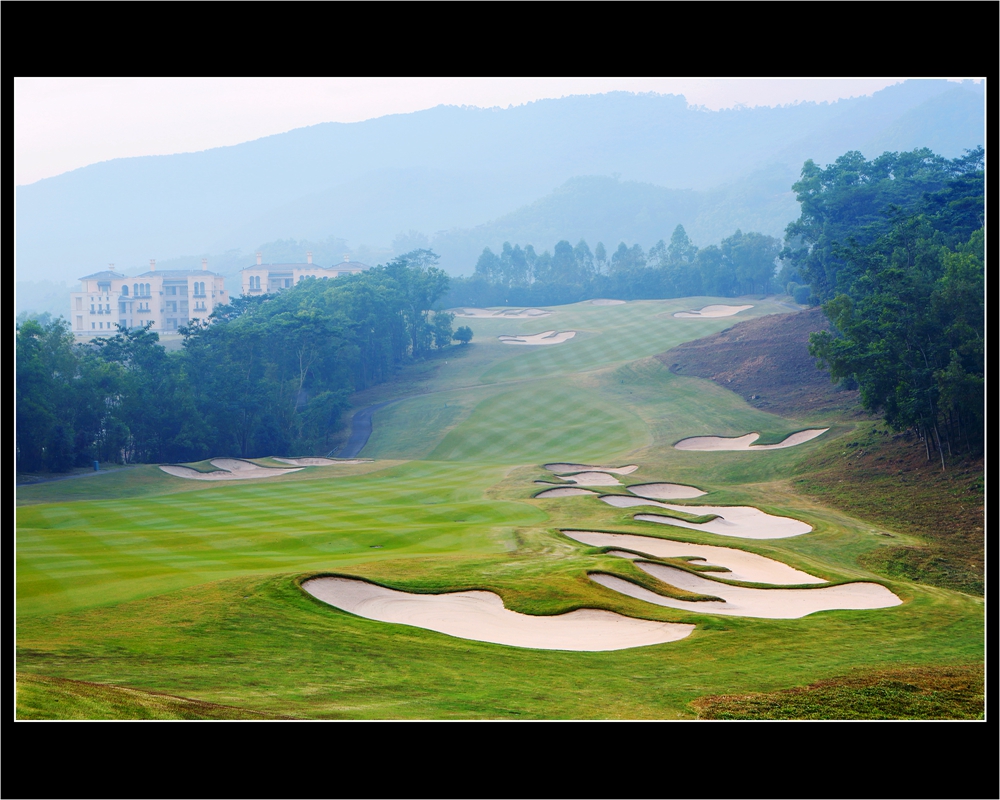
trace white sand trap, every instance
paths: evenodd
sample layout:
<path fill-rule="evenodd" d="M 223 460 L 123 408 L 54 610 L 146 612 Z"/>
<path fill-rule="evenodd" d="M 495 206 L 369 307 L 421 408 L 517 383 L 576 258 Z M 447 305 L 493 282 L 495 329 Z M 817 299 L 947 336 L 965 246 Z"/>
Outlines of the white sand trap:
<path fill-rule="evenodd" d="M 505 309 L 495 310 L 476 308 L 460 308 L 450 310 L 456 317 L 471 318 L 536 318 L 548 316 L 553 312 L 535 308 L 521 309 Z"/>
<path fill-rule="evenodd" d="M 642 498 L 662 500 L 675 499 L 687 499 L 705 495 L 706 492 L 691 486 L 668 483 L 652 483 L 631 486 L 627 487 L 629 492 Z"/>
<path fill-rule="evenodd" d="M 561 531 L 570 538 L 593 547 L 620 547 L 661 558 L 673 558 L 696 557 L 707 565 L 725 567 L 729 572 L 713 573 L 713 577 L 729 580 L 782 585 L 820 584 L 826 581 L 773 559 L 733 548 L 686 543 L 638 535 L 579 531 Z M 714 590 L 708 594 L 718 595 Z"/>
<path fill-rule="evenodd" d="M 608 467 L 567 463 L 552 463 L 544 465 L 546 469 L 557 474 L 565 473 L 588 472 L 602 472 L 621 475 L 625 475 L 630 474 L 638 469 L 638 465 L 628 465 L 620 467 Z"/>
<path fill-rule="evenodd" d="M 307 466 L 329 466 L 343 464 L 371 463 L 372 459 L 335 459 L 320 457 L 311 457 L 293 458 L 273 457 L 273 460 L 280 462 L 302 467 Z"/>
<path fill-rule="evenodd" d="M 612 306 L 624 304 L 627 302 L 622 300 L 606 299 L 595 299 L 590 301 L 592 305 L 599 306 Z"/>
<path fill-rule="evenodd" d="M 506 318 L 536 318 L 550 315 L 553 312 L 535 308 L 527 308 L 525 309 L 504 309 L 495 313 L 495 316 Z"/>
<path fill-rule="evenodd" d="M 498 337 L 500 341 L 506 344 L 523 345 L 549 345 L 562 343 L 574 337 L 576 332 L 570 331 L 558 332 L 553 330 L 531 335 L 502 335 Z"/>
<path fill-rule="evenodd" d="M 219 471 L 204 473 L 184 466 L 160 466 L 161 470 L 168 474 L 187 479 L 208 481 L 252 479 L 259 478 L 268 478 L 300 471 L 302 467 L 293 469 L 278 469 L 262 467 L 251 462 L 238 459 L 220 458 L 210 462 Z"/>
<path fill-rule="evenodd" d="M 748 309 L 753 308 L 753 305 L 730 306 L 731 305 L 709 305 L 699 310 L 693 311 L 686 311 L 676 312 L 673 316 L 676 318 L 688 319 L 715 318 L 732 316 Z"/>
<path fill-rule="evenodd" d="M 680 441 L 674 445 L 675 449 L 690 451 L 761 451 L 788 448 L 814 439 L 826 432 L 830 428 L 804 430 L 791 434 L 778 444 L 766 445 L 752 445 L 761 436 L 757 433 L 752 433 L 739 437 L 725 437 L 711 436 L 691 437 Z"/>
<path fill-rule="evenodd" d="M 561 487 L 543 491 L 536 495 L 535 498 L 552 498 L 587 495 L 595 495 L 596 493 L 586 489 L 573 487 Z"/>
<path fill-rule="evenodd" d="M 471 318 L 490 318 L 496 316 L 498 312 L 494 310 L 483 309 L 479 308 L 458 308 L 450 310 L 456 317 Z"/>
<path fill-rule="evenodd" d="M 609 611 L 584 609 L 556 616 L 531 616 L 507 610 L 498 595 L 484 591 L 472 591 L 435 595 L 413 594 L 389 589 L 359 580 L 327 577 L 309 580 L 302 584 L 303 589 L 318 599 L 353 614 L 378 621 L 418 627 L 461 638 L 525 648 L 582 651 L 607 651 L 672 642 L 686 637 L 694 630 L 694 625 L 657 622 L 626 617 Z"/>
<path fill-rule="evenodd" d="M 617 508 L 630 508 L 640 506 L 653 506 L 668 509 L 672 509 L 669 505 L 659 501 L 643 498 L 618 495 L 606 495 L 599 498 L 601 501 Z"/>
<path fill-rule="evenodd" d="M 585 486 L 617 486 L 621 485 L 617 479 L 608 473 L 600 472 L 583 472 L 568 476 L 563 476 L 565 480 L 574 483 Z"/>
<path fill-rule="evenodd" d="M 785 538 L 804 534 L 812 531 L 812 527 L 806 523 L 792 518 L 770 515 L 754 507 L 726 506 L 722 507 L 674 505 L 663 503 L 654 503 L 660 507 L 697 516 L 713 514 L 718 515 L 715 519 L 700 524 L 653 514 L 637 514 L 633 519 L 664 524 L 739 538 L 764 539 Z"/>
<path fill-rule="evenodd" d="M 676 568 L 646 562 L 636 564 L 640 569 L 674 587 L 699 594 L 719 597 L 719 601 L 686 601 L 665 597 L 623 579 L 603 574 L 592 575 L 591 579 L 603 586 L 631 597 L 662 606 L 701 613 L 774 619 L 796 619 L 819 611 L 877 609 L 899 605 L 903 602 L 884 586 L 872 583 L 856 583 L 825 587 L 796 589 L 739 587 L 708 579 Z"/>

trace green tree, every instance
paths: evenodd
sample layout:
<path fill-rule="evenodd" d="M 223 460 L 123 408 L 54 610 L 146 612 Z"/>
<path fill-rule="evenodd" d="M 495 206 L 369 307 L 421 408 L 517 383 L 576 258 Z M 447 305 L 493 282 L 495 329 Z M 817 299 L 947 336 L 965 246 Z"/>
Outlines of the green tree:
<path fill-rule="evenodd" d="M 601 274 L 605 272 L 607 268 L 607 253 L 604 245 L 602 242 L 598 242 L 594 250 L 595 268 L 597 273 Z"/>
<path fill-rule="evenodd" d="M 667 249 L 667 260 L 673 264 L 687 264 L 693 261 L 699 249 L 692 244 L 683 226 L 678 224 L 672 234 L 669 247 Z"/>

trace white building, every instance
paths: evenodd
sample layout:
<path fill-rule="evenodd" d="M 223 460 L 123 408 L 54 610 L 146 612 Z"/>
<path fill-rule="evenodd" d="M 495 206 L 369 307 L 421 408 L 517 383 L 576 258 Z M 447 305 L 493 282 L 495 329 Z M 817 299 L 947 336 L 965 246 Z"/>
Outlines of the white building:
<path fill-rule="evenodd" d="M 242 295 L 254 295 L 277 292 L 290 287 L 307 277 L 314 277 L 318 279 L 334 278 L 359 273 L 370 268 L 368 265 L 351 261 L 348 255 L 344 256 L 345 261 L 326 268 L 312 262 L 312 252 L 307 252 L 307 263 L 262 264 L 262 254 L 258 252 L 256 256 L 257 264 L 241 270 Z"/>
<path fill-rule="evenodd" d="M 151 260 L 149 272 L 130 278 L 111 269 L 80 278 L 81 288 L 70 296 L 71 312 L 70 317 L 73 333 L 82 336 L 104 336 L 117 334 L 119 325 L 129 328 L 139 327 L 153 321 L 152 330 L 161 333 L 175 332 L 195 319 L 206 320 L 215 307 L 230 303 L 223 276 L 207 270 L 207 259 L 203 259 L 201 270 L 178 270 L 156 271 L 155 260 Z"/>

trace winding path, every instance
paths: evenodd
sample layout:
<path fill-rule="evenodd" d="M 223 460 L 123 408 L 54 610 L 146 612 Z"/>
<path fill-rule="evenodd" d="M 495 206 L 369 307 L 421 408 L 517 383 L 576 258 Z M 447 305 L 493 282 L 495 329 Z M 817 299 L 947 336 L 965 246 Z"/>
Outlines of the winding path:
<path fill-rule="evenodd" d="M 352 418 L 352 427 L 350 436 L 336 458 L 353 458 L 358 456 L 367 443 L 372 433 L 372 417 L 374 412 L 388 405 L 408 398 L 403 397 L 371 405 L 356 412 Z"/>

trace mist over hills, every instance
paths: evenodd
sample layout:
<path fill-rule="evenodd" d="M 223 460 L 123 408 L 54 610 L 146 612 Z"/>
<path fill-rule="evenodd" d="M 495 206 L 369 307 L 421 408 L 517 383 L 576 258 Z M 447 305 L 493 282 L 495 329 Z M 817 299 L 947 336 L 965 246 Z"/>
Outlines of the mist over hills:
<path fill-rule="evenodd" d="M 208 256 L 218 268 L 245 261 L 264 242 L 328 242 L 331 250 L 371 256 L 391 253 L 394 237 L 411 230 L 442 254 L 441 266 L 454 274 L 469 274 L 481 249 L 508 240 L 548 248 L 560 239 L 652 244 L 681 222 L 698 245 L 711 243 L 740 227 L 777 235 L 798 212 L 790 187 L 807 157 L 823 164 L 854 148 L 871 158 L 883 151 L 926 146 L 950 158 L 985 142 L 983 85 L 921 80 L 891 86 L 871 96 L 832 103 L 711 111 L 688 106 L 682 96 L 618 93 L 539 101 L 508 109 L 440 107 L 356 123 L 324 123 L 234 146 L 177 155 L 121 159 L 99 163 L 16 189 L 17 277 L 37 281 L 69 281 L 112 263 L 123 269 Z M 334 260 L 315 255 L 318 264 Z"/>

